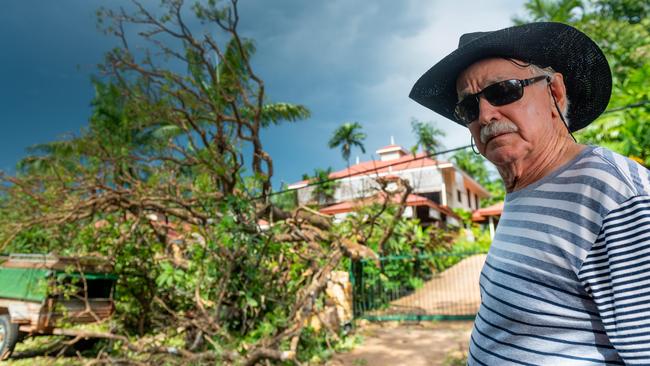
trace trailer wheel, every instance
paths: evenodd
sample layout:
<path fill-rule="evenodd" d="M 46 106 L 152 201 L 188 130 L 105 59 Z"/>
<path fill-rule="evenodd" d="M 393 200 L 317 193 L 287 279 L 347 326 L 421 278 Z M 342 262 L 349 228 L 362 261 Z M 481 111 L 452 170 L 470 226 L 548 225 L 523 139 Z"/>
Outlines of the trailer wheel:
<path fill-rule="evenodd" d="M 19 332 L 18 328 L 18 324 L 11 323 L 8 315 L 4 314 L 0 316 L 0 360 L 4 360 L 8 359 L 13 351 L 18 339 Z"/>

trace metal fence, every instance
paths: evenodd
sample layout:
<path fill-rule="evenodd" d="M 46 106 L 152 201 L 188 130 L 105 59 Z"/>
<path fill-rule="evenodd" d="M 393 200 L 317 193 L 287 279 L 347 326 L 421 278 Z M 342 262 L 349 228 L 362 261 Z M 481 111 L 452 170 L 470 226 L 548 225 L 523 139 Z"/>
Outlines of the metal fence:
<path fill-rule="evenodd" d="M 377 261 L 365 259 L 351 262 L 350 275 L 353 291 L 353 310 L 355 318 L 381 321 L 390 320 L 450 320 L 473 319 L 480 305 L 479 280 L 480 272 L 486 257 L 485 253 L 453 253 L 447 254 L 412 256 L 394 256 L 382 257 Z"/>

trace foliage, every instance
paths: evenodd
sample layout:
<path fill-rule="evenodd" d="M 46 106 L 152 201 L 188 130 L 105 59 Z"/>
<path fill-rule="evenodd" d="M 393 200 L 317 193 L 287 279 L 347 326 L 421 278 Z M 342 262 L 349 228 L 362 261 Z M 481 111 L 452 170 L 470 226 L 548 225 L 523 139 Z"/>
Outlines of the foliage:
<path fill-rule="evenodd" d="M 453 351 L 448 354 L 445 358 L 442 364 L 444 366 L 462 366 L 467 365 L 468 361 L 468 357 L 467 352 L 463 347 L 461 350 Z"/>
<path fill-rule="evenodd" d="M 362 126 L 357 122 L 346 122 L 337 128 L 328 142 L 329 148 L 333 148 L 340 147 L 342 156 L 349 166 L 349 162 L 352 148 L 357 147 L 365 154 L 365 149 L 363 142 L 367 136 L 362 130 Z"/>
<path fill-rule="evenodd" d="M 488 171 L 485 165 L 486 160 L 482 155 L 476 154 L 468 150 L 459 150 L 452 155 L 451 160 L 461 169 L 467 173 L 490 192 L 491 197 L 482 200 L 482 206 L 490 205 L 504 200 L 505 194 L 505 187 L 502 179 L 496 173 Z"/>
<path fill-rule="evenodd" d="M 445 132 L 443 130 L 439 129 L 431 122 L 423 122 L 412 118 L 411 123 L 412 130 L 416 137 L 417 141 L 416 145 L 411 150 L 416 151 L 418 146 L 422 148 L 422 150 L 428 154 L 432 154 L 444 147 L 440 139 L 446 136 Z"/>
<path fill-rule="evenodd" d="M 488 230 L 484 230 L 480 225 L 472 221 L 472 212 L 459 208 L 452 210 L 462 219 L 463 227 L 454 241 L 452 248 L 452 252 L 463 253 L 481 252 L 483 253 L 488 251 L 492 240 Z"/>
<path fill-rule="evenodd" d="M 330 176 L 333 168 L 329 167 L 325 169 L 316 168 L 312 176 L 305 174 L 302 177 L 303 180 L 307 180 L 312 185 L 311 196 L 312 200 L 316 203 L 316 206 L 321 206 L 330 203 L 334 198 L 336 191 L 340 184 L 341 181 L 330 179 Z"/>
<path fill-rule="evenodd" d="M 358 231 L 336 227 L 330 219 L 304 207 L 294 207 L 292 196 L 270 196 L 274 162 L 261 143 L 260 131 L 286 121 L 292 122 L 310 116 L 306 107 L 269 101 L 262 81 L 250 65 L 255 49 L 253 41 L 239 37 L 237 2 L 206 1 L 186 10 L 182 1 L 165 1 L 156 15 L 136 1 L 134 11 L 101 9 L 100 24 L 122 44 L 109 52 L 94 83 L 95 94 L 88 126 L 76 135 L 34 147 L 20 164 L 16 176 L 2 175 L 0 202 L 0 250 L 9 252 L 56 253 L 63 255 L 95 255 L 110 258 L 117 274 L 116 312 L 111 322 L 110 346 L 97 355 L 98 363 L 113 363 L 126 358 L 136 363 L 205 364 L 254 364 L 267 361 L 276 364 L 308 359 L 337 337 L 330 334 L 311 334 L 304 320 L 316 311 L 330 273 L 340 266 L 344 255 L 351 256 L 366 243 L 357 238 Z M 395 219 L 362 224 L 367 235 L 389 239 Z M 363 147 L 360 125 L 350 124 L 349 133 L 338 141 L 348 155 L 350 146 Z M 195 35 L 196 20 L 210 31 Z M 261 231 L 259 220 L 271 222 L 270 229 Z M 130 31 L 138 31 L 135 41 Z"/>
<path fill-rule="evenodd" d="M 482 229 L 478 224 L 472 224 L 471 226 L 462 230 L 461 231 L 454 242 L 452 252 L 457 253 L 485 253 L 489 250 L 492 240 L 489 231 Z M 468 235 L 467 230 L 472 232 Z M 471 239 L 467 238 L 471 235 Z"/>
<path fill-rule="evenodd" d="M 271 201 L 273 205 L 283 210 L 287 211 L 291 211 L 297 207 L 297 192 L 294 190 L 289 190 L 287 185 L 283 183 L 278 192 L 274 192 L 273 196 L 271 196 Z"/>
<path fill-rule="evenodd" d="M 646 1 L 621 0 L 531 0 L 526 3 L 527 19 L 516 19 L 517 24 L 529 20 L 539 21 L 558 20 L 575 26 L 591 37 L 603 50 L 610 64 L 613 75 L 613 88 L 612 95 L 607 111 L 599 118 L 577 135 L 580 142 L 602 145 L 650 166 L 650 89 L 647 82 L 650 70 L 650 4 Z"/>
<path fill-rule="evenodd" d="M 435 226 L 431 226 L 423 227 L 417 219 L 405 218 L 401 218 L 395 225 L 394 233 L 380 248 L 381 232 L 375 231 L 367 240 L 369 247 L 383 256 L 407 256 L 424 254 L 436 252 L 441 248 L 447 247 L 449 243 L 448 232 Z M 362 208 L 349 220 L 342 224 L 342 230 L 354 230 L 362 225 L 362 223 L 367 221 L 369 216 L 383 210 L 377 205 L 371 205 Z M 387 225 L 394 215 L 398 207 L 390 206 L 375 219 L 379 222 L 379 226 Z"/>
<path fill-rule="evenodd" d="M 524 4 L 524 5 L 532 19 L 530 21 L 547 21 L 567 23 L 575 22 L 578 18 L 580 14 L 584 9 L 582 0 L 563 0 L 559 1 L 537 0 L 531 0 Z M 523 19 L 516 19 L 515 22 L 520 24 L 527 21 Z"/>
<path fill-rule="evenodd" d="M 308 364 L 319 365 L 333 356 L 335 352 L 343 352 L 351 350 L 356 345 L 360 343 L 360 339 L 359 336 L 353 335 L 334 335 L 315 332 L 309 328 L 302 334 L 303 340 L 302 347 L 299 360 Z M 327 345 L 335 345 L 332 347 Z M 337 337 L 342 337 L 337 340 Z"/>
<path fill-rule="evenodd" d="M 486 160 L 482 155 L 476 154 L 466 149 L 464 150 L 459 150 L 454 153 L 451 158 L 452 162 L 459 168 L 467 173 L 480 184 L 485 186 L 490 180 L 490 175 L 485 165 Z"/>
<path fill-rule="evenodd" d="M 452 245 L 455 235 L 451 228 L 442 229 L 434 225 L 424 226 L 416 219 L 400 217 L 394 227 L 393 235 L 382 242 L 383 233 L 376 231 L 368 237 L 364 231 L 364 225 L 374 220 L 382 227 L 392 220 L 400 210 L 398 205 L 373 205 L 362 207 L 341 225 L 340 229 L 356 231 L 358 237 L 362 237 L 369 247 L 382 257 L 370 257 L 348 263 L 356 280 L 354 293 L 358 295 L 354 302 L 361 302 L 366 309 L 372 309 L 386 305 L 397 296 L 403 296 L 423 285 L 426 280 L 456 263 L 462 258 L 455 254 Z"/>

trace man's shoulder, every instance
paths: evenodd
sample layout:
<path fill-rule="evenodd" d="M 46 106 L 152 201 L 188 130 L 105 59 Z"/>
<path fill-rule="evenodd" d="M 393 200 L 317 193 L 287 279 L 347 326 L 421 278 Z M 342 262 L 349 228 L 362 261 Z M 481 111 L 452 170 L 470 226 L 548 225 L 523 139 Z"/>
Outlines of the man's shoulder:
<path fill-rule="evenodd" d="M 592 147 L 590 153 L 584 157 L 582 164 L 577 164 L 576 168 L 590 169 L 590 173 L 597 179 L 605 179 L 612 187 L 616 189 L 627 198 L 642 195 L 650 195 L 650 171 L 642 165 L 635 161 L 603 147 Z"/>
<path fill-rule="evenodd" d="M 574 160 L 528 190 L 510 195 L 509 199 L 517 204 L 527 204 L 529 198 L 537 202 L 542 199 L 552 202 L 557 202 L 561 201 L 574 207 L 583 207 L 599 216 L 603 217 L 611 210 L 616 208 L 633 197 L 650 195 L 650 177 L 647 169 L 636 162 L 612 151 L 603 147 L 588 146 Z"/>

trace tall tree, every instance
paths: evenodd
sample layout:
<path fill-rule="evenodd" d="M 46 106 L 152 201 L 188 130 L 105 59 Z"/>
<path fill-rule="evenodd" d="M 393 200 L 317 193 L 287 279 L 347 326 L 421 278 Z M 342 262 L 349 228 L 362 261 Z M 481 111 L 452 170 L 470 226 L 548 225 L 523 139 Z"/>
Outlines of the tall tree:
<path fill-rule="evenodd" d="M 461 169 L 467 173 L 480 184 L 485 186 L 489 181 L 489 172 L 485 165 L 485 158 L 481 155 L 476 154 L 466 149 L 457 151 L 452 155 L 451 160 Z"/>
<path fill-rule="evenodd" d="M 334 132 L 328 143 L 329 148 L 335 148 L 340 147 L 342 157 L 347 163 L 349 169 L 351 152 L 353 147 L 358 147 L 365 154 L 365 147 L 363 143 L 367 136 L 362 130 L 362 125 L 357 122 L 347 122 L 337 128 Z"/>
<path fill-rule="evenodd" d="M 330 203 L 333 201 L 336 191 L 339 186 L 339 181 L 330 178 L 333 169 L 329 167 L 325 169 L 316 168 L 312 176 L 307 174 L 303 174 L 302 178 L 313 184 L 313 189 L 311 195 L 312 200 L 319 206 L 325 205 Z"/>
<path fill-rule="evenodd" d="M 417 142 L 413 149 L 415 151 L 419 145 L 427 154 L 432 154 L 444 147 L 440 139 L 446 136 L 444 131 L 438 128 L 431 122 L 424 122 L 413 119 L 411 121 L 412 130 L 416 137 Z"/>
<path fill-rule="evenodd" d="M 261 131 L 278 123 L 306 118 L 307 108 L 286 103 L 269 103 L 262 79 L 256 74 L 250 61 L 254 54 L 253 41 L 239 37 L 237 0 L 198 2 L 190 10 L 182 0 L 165 0 L 154 11 L 135 0 L 132 7 L 99 11 L 107 33 L 118 36 L 119 46 L 107 54 L 88 126 L 75 136 L 33 148 L 15 177 L 0 173 L 0 251 L 56 252 L 62 255 L 103 255 L 113 260 L 117 277 L 115 327 L 107 337 L 116 341 L 93 362 L 107 363 L 126 358 L 166 364 L 261 364 L 266 358 L 278 362 L 306 362 L 315 338 L 302 330 L 317 311 L 331 271 L 339 266 L 344 255 L 360 257 L 358 236 L 338 230 L 329 219 L 304 207 L 287 213 L 268 200 L 274 163 L 262 144 Z M 357 126 L 343 144 L 360 147 L 364 136 Z M 390 225 L 379 228 L 375 221 L 364 225 L 370 234 L 375 230 L 392 232 Z M 262 230 L 261 220 L 268 221 L 269 230 Z M 290 207 L 289 197 L 279 205 Z"/>
<path fill-rule="evenodd" d="M 530 0 L 524 4 L 531 21 L 549 21 L 567 23 L 575 22 L 579 19 L 580 13 L 584 9 L 582 0 Z M 522 23 L 527 21 L 527 19 L 514 18 L 516 23 Z"/>

